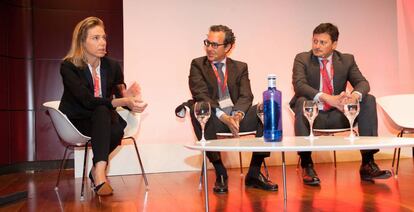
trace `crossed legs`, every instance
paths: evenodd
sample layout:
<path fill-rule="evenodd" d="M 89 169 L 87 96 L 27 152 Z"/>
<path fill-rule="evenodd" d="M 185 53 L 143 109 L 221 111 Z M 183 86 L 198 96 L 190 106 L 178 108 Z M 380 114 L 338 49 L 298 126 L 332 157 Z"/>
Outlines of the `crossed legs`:
<path fill-rule="evenodd" d="M 109 155 L 121 142 L 123 135 L 124 128 L 126 127 L 126 123 L 115 111 L 111 110 L 104 106 L 98 106 L 92 113 L 90 119 L 72 119 L 71 121 L 80 132 L 91 137 L 91 142 L 93 154 L 93 167 L 89 176 L 96 189 L 100 185 L 107 184 L 105 187 L 109 185 L 106 178 L 106 171 Z M 103 193 L 112 193 L 111 189 L 108 189 L 108 192 Z"/>

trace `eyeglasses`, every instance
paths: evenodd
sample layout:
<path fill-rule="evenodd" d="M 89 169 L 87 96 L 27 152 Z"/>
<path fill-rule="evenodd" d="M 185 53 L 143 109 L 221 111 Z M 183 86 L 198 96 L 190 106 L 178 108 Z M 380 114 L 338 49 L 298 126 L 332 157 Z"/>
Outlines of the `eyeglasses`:
<path fill-rule="evenodd" d="M 210 46 L 214 49 L 216 49 L 220 46 L 228 44 L 226 43 L 219 44 L 215 42 L 211 42 L 207 39 L 206 39 L 202 42 L 204 42 L 205 47 L 209 47 Z"/>

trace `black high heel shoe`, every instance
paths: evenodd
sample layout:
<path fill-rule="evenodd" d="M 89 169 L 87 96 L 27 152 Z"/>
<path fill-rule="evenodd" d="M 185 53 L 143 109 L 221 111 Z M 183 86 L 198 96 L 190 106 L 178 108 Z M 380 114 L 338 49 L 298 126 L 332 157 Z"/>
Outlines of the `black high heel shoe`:
<path fill-rule="evenodd" d="M 102 196 L 111 195 L 113 193 L 113 189 L 112 188 L 109 184 L 108 182 L 104 182 L 94 187 L 94 191 L 97 195 Z"/>

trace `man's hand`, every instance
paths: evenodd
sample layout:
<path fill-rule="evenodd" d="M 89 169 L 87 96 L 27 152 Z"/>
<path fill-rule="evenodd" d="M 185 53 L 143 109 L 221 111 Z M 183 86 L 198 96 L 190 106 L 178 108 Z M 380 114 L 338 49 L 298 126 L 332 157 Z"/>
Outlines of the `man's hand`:
<path fill-rule="evenodd" d="M 354 92 L 355 93 L 348 94 L 350 93 L 346 93 L 346 95 L 344 99 L 343 100 L 343 105 L 347 104 L 348 103 L 354 103 L 359 102 L 360 98 L 360 94 L 359 96 L 358 94 Z"/>
<path fill-rule="evenodd" d="M 234 137 L 239 137 L 238 132 L 239 134 L 239 125 L 240 121 L 238 117 L 232 116 L 226 115 L 228 114 L 222 114 L 219 119 L 228 126 L 228 127 L 232 133 Z"/>
<path fill-rule="evenodd" d="M 360 97 L 361 98 L 359 94 L 358 96 L 358 94 L 354 92 L 350 94 L 347 93 L 347 98 L 353 102 L 355 102 L 360 101 Z"/>
<path fill-rule="evenodd" d="M 321 101 L 326 103 L 332 106 L 333 107 L 337 108 L 339 111 L 343 112 L 344 108 L 343 110 L 344 103 L 346 99 L 347 98 L 348 98 L 346 93 L 344 92 L 342 92 L 338 95 L 331 95 L 323 93 L 320 97 Z"/>
<path fill-rule="evenodd" d="M 241 112 L 238 112 L 234 113 L 232 117 L 233 117 L 234 120 L 238 123 L 240 123 L 243 118 L 243 114 Z"/>

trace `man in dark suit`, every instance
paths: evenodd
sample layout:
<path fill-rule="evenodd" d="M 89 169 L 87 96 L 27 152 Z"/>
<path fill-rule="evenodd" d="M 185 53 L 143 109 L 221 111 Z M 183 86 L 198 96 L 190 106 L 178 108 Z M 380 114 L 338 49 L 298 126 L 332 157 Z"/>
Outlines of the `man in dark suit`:
<path fill-rule="evenodd" d="M 368 82 L 360 71 L 352 54 L 344 54 L 336 50 L 339 33 L 337 27 L 330 23 L 322 23 L 313 30 L 312 51 L 300 53 L 294 59 L 292 83 L 294 88 L 295 94 L 290 103 L 291 108 L 295 111 L 295 136 L 304 136 L 309 135 L 309 124 L 307 120 L 303 115 L 302 107 L 305 100 L 313 100 L 318 101 L 319 114 L 314 121 L 314 128 L 344 128 L 349 127 L 349 122 L 343 113 L 344 103 L 347 101 L 359 101 L 360 105 L 360 112 L 357 118 L 358 124 L 359 135 L 364 136 L 377 136 L 377 114 L 375 97 L 369 94 L 370 87 Z M 362 160 L 362 164 L 360 168 L 360 175 L 362 180 L 385 179 L 391 177 L 391 172 L 385 170 L 381 170 L 374 161 L 374 154 L 380 150 L 361 150 Z M 304 183 L 310 185 L 319 185 L 320 181 L 313 167 L 313 162 L 311 156 L 311 152 L 298 152 L 301 159 L 302 174 Z M 345 92 L 348 81 L 352 85 L 353 90 L 350 94 Z"/>
<path fill-rule="evenodd" d="M 226 26 L 220 25 L 215 25 L 210 27 L 207 37 L 204 41 L 206 56 L 194 59 L 191 64 L 189 79 L 189 85 L 194 101 L 206 101 L 210 103 L 212 108 L 212 114 L 205 127 L 205 137 L 207 140 L 212 139 L 216 139 L 216 132 L 230 132 L 237 137 L 239 132 L 256 130 L 258 138 L 264 133 L 261 124 L 256 115 L 256 107 L 252 106 L 253 95 L 251 91 L 250 82 L 248 75 L 248 69 L 246 63 L 234 60 L 227 57 L 235 42 L 235 37 L 231 29 Z M 277 190 L 277 185 L 270 181 L 260 173 L 260 169 L 265 157 L 269 157 L 270 153 L 253 153 L 248 173 L 245 179 L 246 186 L 258 188 L 273 191 Z M 216 193 L 228 193 L 226 169 L 223 164 L 219 152 L 207 152 L 207 156 L 214 166 L 216 173 L 216 181 L 213 191 Z M 195 116 L 192 108 L 190 113 L 195 133 L 198 139 L 201 139 L 201 127 Z"/>

